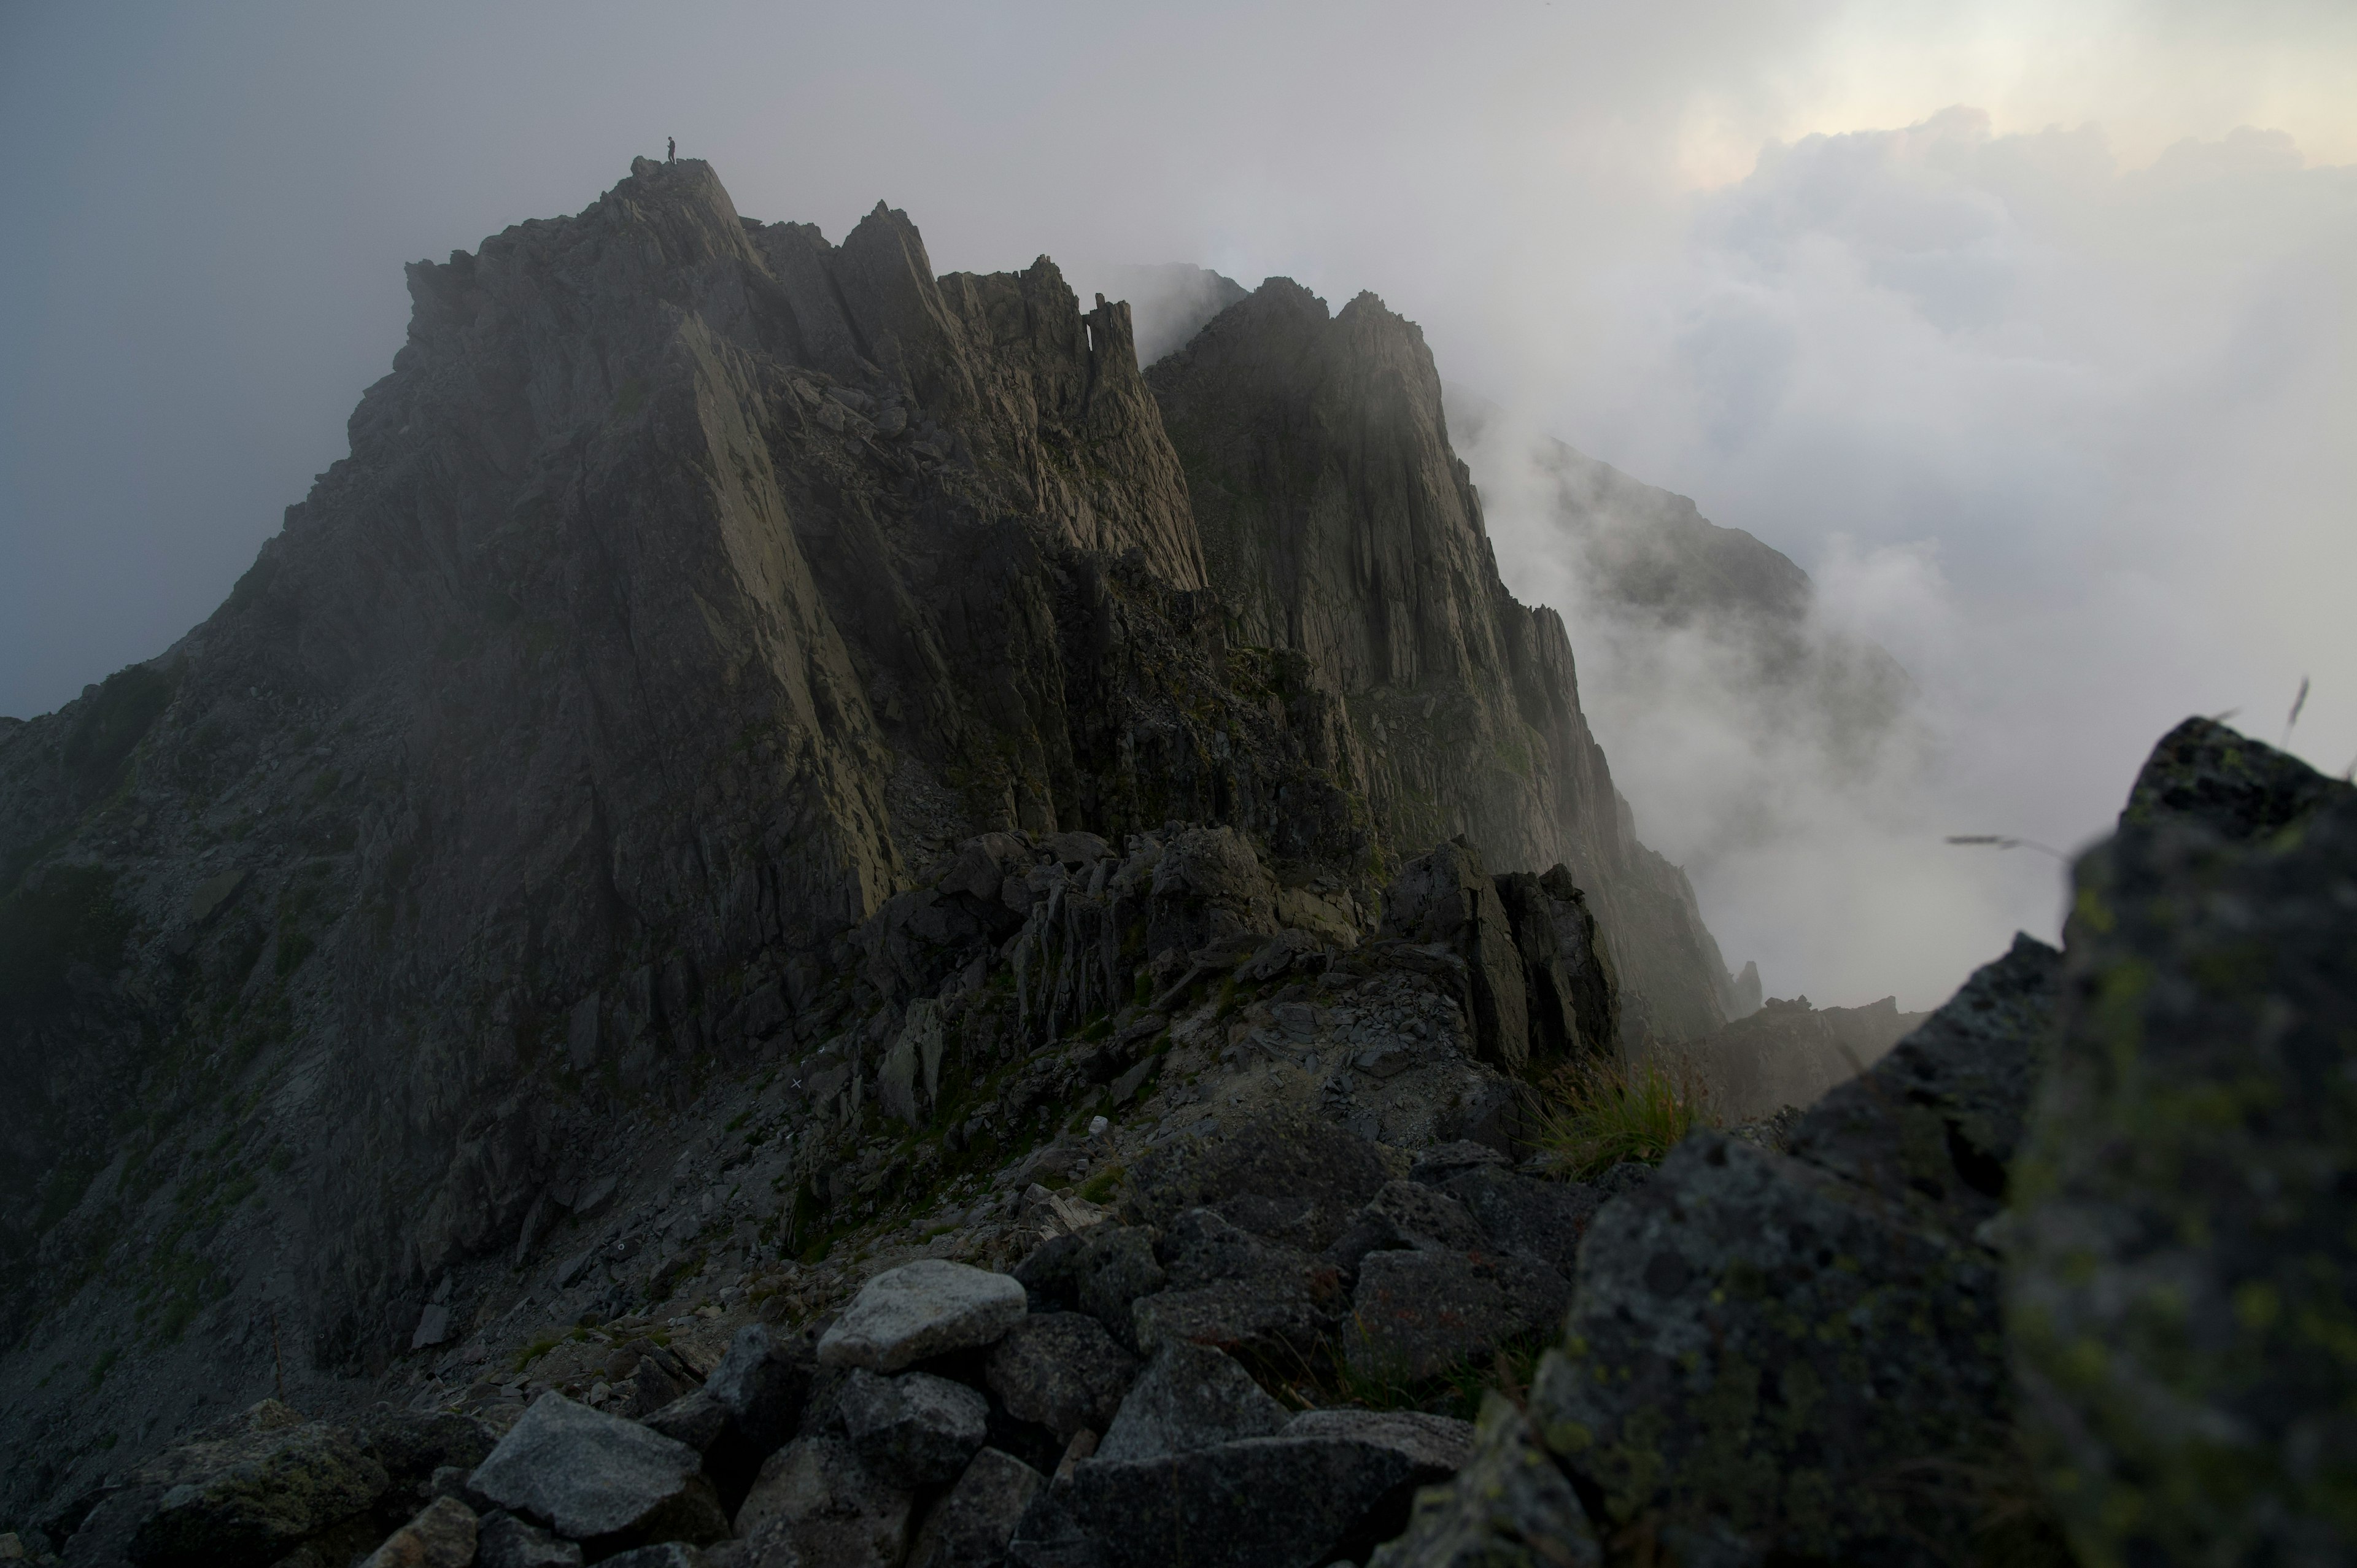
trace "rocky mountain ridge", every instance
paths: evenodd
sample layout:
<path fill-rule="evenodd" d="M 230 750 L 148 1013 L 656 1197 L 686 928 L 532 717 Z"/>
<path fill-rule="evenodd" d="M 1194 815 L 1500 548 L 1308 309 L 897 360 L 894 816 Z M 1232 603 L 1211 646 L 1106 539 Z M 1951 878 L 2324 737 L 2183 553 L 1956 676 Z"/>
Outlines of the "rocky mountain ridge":
<path fill-rule="evenodd" d="M 933 276 L 914 226 L 881 206 L 834 247 L 808 227 L 743 220 L 705 165 L 645 163 L 593 206 L 410 270 L 410 339 L 351 417 L 351 443 L 218 612 L 173 650 L 0 736 L 0 1066 L 27 1090 L 0 1113 L 0 1260 L 19 1281 L 2 1315 L 9 1509 L 65 1506 L 219 1408 L 269 1391 L 331 1408 L 534 1297 L 609 1315 L 928 1206 L 1075 1133 L 1066 1119 L 1173 1048 L 1174 1014 L 1239 1006 L 1196 1049 L 1260 1056 L 1263 1083 L 1408 1147 L 1467 1132 L 1503 1139 L 1517 1075 L 1568 1051 L 1611 1051 L 1717 1021 L 1730 983 L 1680 877 L 1643 850 L 1582 723 L 1563 627 L 1500 590 L 1419 338 L 1371 299 L 1332 322 L 1299 292 L 1263 291 L 1289 361 L 1208 343 L 1189 357 L 1179 421 L 1138 371 L 1120 303 L 1082 309 L 1045 259 L 1020 274 Z M 1297 636 L 1232 554 L 1209 553 L 1194 476 L 1253 448 L 1265 485 L 1318 636 Z M 1355 952 L 1381 999 L 1352 1046 L 1287 1052 L 1307 987 Z M 1361 536 L 1383 552 L 1384 592 L 1351 620 L 1348 555 Z M 762 1132 L 685 1134 L 681 1119 L 724 1101 Z M 1250 448 L 1290 398 L 1308 441 Z"/>

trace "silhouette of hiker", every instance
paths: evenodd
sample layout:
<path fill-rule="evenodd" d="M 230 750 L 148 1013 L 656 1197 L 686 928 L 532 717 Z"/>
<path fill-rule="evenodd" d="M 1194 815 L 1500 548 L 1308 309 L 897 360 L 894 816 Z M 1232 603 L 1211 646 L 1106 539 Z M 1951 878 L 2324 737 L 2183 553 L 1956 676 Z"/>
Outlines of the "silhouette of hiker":
<path fill-rule="evenodd" d="M 667 138 L 667 162 L 675 161 L 676 146 L 675 138 Z"/>

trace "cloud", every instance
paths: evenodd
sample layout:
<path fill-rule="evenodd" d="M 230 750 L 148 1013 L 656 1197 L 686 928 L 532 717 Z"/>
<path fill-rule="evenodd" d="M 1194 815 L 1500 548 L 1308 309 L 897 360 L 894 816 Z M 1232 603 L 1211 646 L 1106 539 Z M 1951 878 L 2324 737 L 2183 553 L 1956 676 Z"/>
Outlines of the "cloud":
<path fill-rule="evenodd" d="M 1910 126 L 1771 145 L 1748 177 L 1697 199 L 1675 252 L 1611 285 L 1612 335 L 1522 397 L 1547 426 L 1633 473 L 1694 494 L 1706 514 L 1777 543 L 1816 577 L 1812 636 L 1864 638 L 1891 650 L 1916 682 L 1908 721 L 1857 768 L 1742 673 L 1706 627 L 1646 650 L 1562 568 L 1513 450 L 1477 446 L 1471 459 L 1509 579 L 1566 609 L 1598 730 L 1650 839 L 1688 866 L 1729 957 L 1760 956 L 1769 990 L 1857 1003 L 1896 987 L 1907 1006 L 1931 1004 L 2018 926 L 2051 936 L 2060 908 L 2051 862 L 1949 849 L 1945 833 L 2000 832 L 2069 848 L 2104 830 L 2150 742 L 2186 713 L 2240 709 L 2252 732 L 2273 741 L 2303 673 L 2318 678 L 2295 747 L 2336 773 L 2357 753 L 2357 618 L 2332 607 L 2356 573 L 2357 168 L 2309 168 L 2286 136 L 2249 131 L 2173 145 L 2145 169 L 2123 170 L 2093 127 L 1999 136 L 1978 111 L 1953 108 Z"/>

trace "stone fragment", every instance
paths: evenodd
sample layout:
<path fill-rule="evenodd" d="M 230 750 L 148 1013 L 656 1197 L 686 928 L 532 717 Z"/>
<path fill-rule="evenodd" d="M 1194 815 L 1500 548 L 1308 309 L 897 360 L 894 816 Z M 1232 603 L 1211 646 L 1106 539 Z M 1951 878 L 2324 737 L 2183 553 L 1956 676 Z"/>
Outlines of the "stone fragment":
<path fill-rule="evenodd" d="M 358 1436 L 361 1448 L 384 1467 L 393 1488 L 413 1488 L 428 1481 L 437 1470 L 449 1466 L 469 1471 L 490 1455 L 499 1435 L 478 1417 L 447 1411 L 428 1412 L 397 1412 L 372 1418 Z"/>
<path fill-rule="evenodd" d="M 452 1337 L 450 1310 L 446 1305 L 435 1304 L 424 1308 L 412 1338 L 410 1348 L 415 1350 L 447 1343 Z"/>
<path fill-rule="evenodd" d="M 502 1509 L 482 1516 L 477 1529 L 476 1568 L 581 1568 L 583 1557 L 580 1546 Z"/>
<path fill-rule="evenodd" d="M 473 1510 L 454 1498 L 438 1498 L 382 1542 L 363 1563 L 361 1568 L 466 1568 L 476 1560 L 478 1546 L 478 1520 Z"/>
<path fill-rule="evenodd" d="M 1384 898 L 1384 931 L 1422 943 L 1446 942 L 1464 959 L 1469 988 L 1469 1013 L 1473 1022 L 1478 1055 L 1512 1073 L 1519 1071 L 1530 1058 L 1530 1024 L 1523 961 L 1506 908 L 1469 843 L 1459 837 L 1405 864 Z"/>
<path fill-rule="evenodd" d="M 1163 1289 L 1168 1281 L 1146 1230 L 1109 1221 L 1091 1227 L 1078 1235 L 1059 1236 L 1040 1244 L 1014 1269 L 1014 1277 L 1023 1283 L 1035 1310 L 1079 1310 L 1095 1317 L 1119 1340 L 1127 1345 L 1133 1331 L 1131 1307 L 1137 1298 Z"/>
<path fill-rule="evenodd" d="M 2039 1090 L 2013 1177 L 2015 1211 L 1994 1227 L 2007 1253 L 2008 1323 L 2031 1449 L 2083 1563 L 2325 1563 L 2349 1560 L 2357 1483 L 2357 790 L 2220 726 L 2195 719 L 2166 737 L 2138 780 L 2118 834 L 2078 863 L 2052 1066 Z"/>
<path fill-rule="evenodd" d="M 1144 1460 L 1205 1448 L 1245 1438 L 1273 1435 L 1284 1428 L 1289 1414 L 1235 1359 L 1215 1348 L 1174 1340 L 1163 1345 L 1124 1398 L 1097 1448 L 1095 1456 L 1107 1460 Z"/>
<path fill-rule="evenodd" d="M 956 1477 L 986 1439 L 989 1402 L 980 1391 L 931 1373 L 911 1370 L 891 1379 L 857 1368 L 843 1382 L 837 1407 L 844 1428 L 856 1453 L 872 1474 L 910 1487 Z"/>
<path fill-rule="evenodd" d="M 1065 1440 L 1082 1428 L 1104 1431 L 1139 1370 L 1139 1362 L 1092 1316 L 1077 1312 L 1031 1316 L 1010 1329 L 990 1354 L 985 1374 L 989 1389 L 1014 1417 L 1045 1426 Z"/>
<path fill-rule="evenodd" d="M 1486 1396 L 1476 1428 L 1473 1454 L 1455 1477 L 1418 1492 L 1406 1530 L 1370 1556 L 1367 1568 L 1599 1568 L 1605 1561 L 1578 1498 L 1559 1464 L 1536 1437 L 1523 1413 L 1494 1391 Z"/>
<path fill-rule="evenodd" d="M 1461 1173 L 1477 1168 L 1510 1166 L 1511 1163 L 1503 1154 L 1487 1144 L 1468 1141 L 1457 1141 L 1436 1145 L 1418 1154 L 1411 1166 L 1408 1179 L 1439 1187 Z"/>
<path fill-rule="evenodd" d="M 1372 1144 L 1321 1117 L 1304 1112 L 1284 1114 L 1240 1125 L 1225 1137 L 1206 1141 L 1180 1141 L 1151 1153 L 1131 1168 L 1131 1200 L 1146 1222 L 1163 1227 L 1189 1209 L 1209 1206 L 1236 1226 L 1307 1251 L 1321 1251 L 1340 1236 L 1353 1215 L 1380 1191 L 1388 1176 Z"/>
<path fill-rule="evenodd" d="M 977 1453 L 952 1487 L 930 1510 L 910 1550 L 906 1568 L 997 1568 L 1005 1560 L 1007 1545 L 1028 1506 L 1047 1481 L 1037 1470 L 996 1448 L 985 1447 Z"/>
<path fill-rule="evenodd" d="M 238 1429 L 216 1441 L 186 1444 L 154 1471 L 166 1487 L 152 1513 L 137 1525 L 130 1555 L 157 1566 L 242 1561 L 275 1561 L 298 1542 L 368 1509 L 389 1489 L 390 1481 L 382 1466 L 366 1455 L 344 1430 L 319 1423 L 277 1424 L 274 1414 L 258 1407 L 242 1417 Z"/>
<path fill-rule="evenodd" d="M 796 1563 L 832 1568 L 899 1568 L 908 1544 L 912 1498 L 910 1491 L 872 1473 L 845 1441 L 820 1434 L 797 1439 L 770 1457 L 736 1517 L 736 1532 L 759 1568 L 789 1568 Z"/>
<path fill-rule="evenodd" d="M 1481 1362 L 1513 1339 L 1556 1331 L 1570 1294 L 1568 1283 L 1551 1270 L 1511 1253 L 1405 1249 L 1371 1252 L 1361 1262 L 1353 1302 L 1352 1336 L 1347 1346 L 1348 1359 L 1361 1374 L 1402 1383 L 1417 1381 L 1464 1365 Z"/>
<path fill-rule="evenodd" d="M 1194 1568 L 1312 1568 L 1344 1557 L 1355 1561 L 1405 1527 L 1415 1487 L 1450 1476 L 1470 1454 L 1472 1429 L 1469 1423 L 1415 1412 L 1313 1411 L 1296 1417 L 1282 1433 L 1153 1458 L 1125 1461 L 1092 1458 L 1076 1466 L 1068 1496 L 1071 1517 L 1099 1543 L 1108 1568 L 1163 1568 L 1180 1561 Z"/>
<path fill-rule="evenodd" d="M 1012 1277 L 940 1259 L 922 1259 L 882 1273 L 870 1279 L 818 1345 L 818 1359 L 821 1365 L 857 1367 L 890 1373 L 937 1354 L 991 1344 L 1027 1313 L 1023 1286 Z"/>
<path fill-rule="evenodd" d="M 533 1403 L 474 1474 L 471 1485 L 487 1500 L 580 1541 L 593 1557 L 651 1541 L 681 1540 L 700 1543 L 726 1536 L 728 1524 L 694 1451 L 632 1422 L 589 1409 L 550 1391 Z"/>

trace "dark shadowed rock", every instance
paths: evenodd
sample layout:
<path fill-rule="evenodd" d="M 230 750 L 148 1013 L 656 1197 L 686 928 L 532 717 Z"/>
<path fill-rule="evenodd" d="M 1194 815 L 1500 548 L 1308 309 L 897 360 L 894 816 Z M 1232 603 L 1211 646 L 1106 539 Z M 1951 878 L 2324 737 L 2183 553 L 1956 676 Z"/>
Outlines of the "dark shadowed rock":
<path fill-rule="evenodd" d="M 1439 1187 L 1458 1174 L 1476 1168 L 1512 1165 L 1508 1156 L 1488 1144 L 1467 1140 L 1440 1144 L 1418 1153 L 1411 1166 L 1408 1179 Z"/>
<path fill-rule="evenodd" d="M 870 1279 L 818 1344 L 817 1355 L 820 1365 L 856 1367 L 889 1373 L 932 1356 L 992 1344 L 1028 1310 L 1024 1287 L 1012 1277 L 940 1259 L 922 1259 L 882 1273 Z"/>
<path fill-rule="evenodd" d="M 467 1568 L 477 1560 L 478 1549 L 478 1520 L 473 1510 L 457 1499 L 446 1497 L 436 1499 L 388 1539 L 367 1558 L 360 1568 Z"/>
<path fill-rule="evenodd" d="M 1523 1176 L 1497 1165 L 1456 1171 L 1438 1183 L 1439 1189 L 1463 1206 L 1478 1223 L 1491 1248 L 1537 1262 L 1568 1280 L 1574 1273 L 1577 1248 L 1596 1211 L 1608 1197 L 1604 1189 L 1593 1184 L 1551 1181 Z"/>
<path fill-rule="evenodd" d="M 477 1568 L 580 1568 L 584 1559 L 580 1546 L 501 1509 L 482 1517 L 478 1527 L 476 1555 Z"/>
<path fill-rule="evenodd" d="M 727 1521 L 693 1449 L 630 1421 L 591 1410 L 551 1391 L 533 1403 L 474 1473 L 470 1485 L 489 1501 L 584 1543 L 593 1557 L 652 1540 L 713 1541 L 728 1534 Z"/>
<path fill-rule="evenodd" d="M 1600 1568 L 1604 1560 L 1583 1508 L 1564 1469 L 1535 1434 L 1523 1412 L 1494 1391 L 1486 1397 L 1477 1423 L 1472 1455 L 1455 1477 L 1418 1492 L 1405 1532 L 1381 1547 L 1368 1560 L 1368 1568 Z"/>
<path fill-rule="evenodd" d="M 153 1512 L 136 1526 L 129 1554 L 143 1564 L 173 1565 L 275 1560 L 304 1540 L 367 1510 L 389 1487 L 386 1471 L 341 1429 L 314 1423 L 289 1426 L 275 1423 L 266 1402 L 231 1423 L 220 1438 L 196 1441 L 168 1453 L 146 1473 L 166 1488 L 156 1499 Z"/>
<path fill-rule="evenodd" d="M 1363 1374 L 1401 1381 L 1417 1381 L 1461 1365 L 1484 1359 L 1512 1340 L 1555 1329 L 1570 1294 L 1568 1283 L 1553 1270 L 1511 1253 L 1407 1249 L 1370 1252 L 1361 1262 L 1347 1346 L 1349 1361 Z"/>
<path fill-rule="evenodd" d="M 1789 1140 L 1792 1155 L 1903 1201 L 1920 1220 L 1965 1237 L 1999 1210 L 2032 1090 L 2046 1057 L 2061 965 L 2061 954 L 2025 934 L 2018 934 L 2007 955 L 1975 972 L 1955 996 L 1865 1073 L 1830 1091 L 1800 1119 Z"/>
<path fill-rule="evenodd" d="M 705 1554 L 694 1546 L 683 1541 L 673 1541 L 638 1548 L 604 1559 L 613 1568 L 707 1568 Z"/>
<path fill-rule="evenodd" d="M 415 1488 L 429 1480 L 436 1471 L 448 1466 L 470 1470 L 489 1455 L 499 1435 L 477 1417 L 452 1412 L 397 1412 L 371 1417 L 358 1435 L 361 1450 L 383 1466 L 394 1492 Z"/>
<path fill-rule="evenodd" d="M 1115 1222 L 1104 1222 L 1075 1234 L 1056 1236 L 1032 1251 L 1011 1273 L 1025 1287 L 1034 1310 L 1080 1311 L 1095 1317 L 1117 1339 L 1127 1345 L 1133 1331 L 1131 1307 L 1139 1297 L 1162 1290 L 1168 1282 L 1146 1230 Z"/>
<path fill-rule="evenodd" d="M 1015 1418 L 1042 1424 L 1067 1440 L 1082 1427 L 1103 1433 L 1139 1371 L 1139 1363 L 1094 1317 L 1076 1312 L 1032 1316 L 1008 1331 L 991 1353 L 985 1374 L 990 1390 Z"/>
<path fill-rule="evenodd" d="M 1140 1460 L 1084 1459 L 1074 1469 L 1068 1505 L 1072 1519 L 1100 1543 L 1110 1568 L 1311 1568 L 1344 1556 L 1355 1560 L 1405 1525 L 1415 1487 L 1451 1475 L 1469 1455 L 1472 1428 L 1466 1423 L 1410 1412 L 1312 1411 L 1296 1417 L 1281 1434 Z"/>
<path fill-rule="evenodd" d="M 1355 1272 L 1363 1257 L 1372 1251 L 1397 1248 L 1468 1251 L 1486 1246 L 1487 1238 L 1469 1212 L 1457 1200 L 1426 1185 L 1409 1181 L 1391 1181 L 1352 1219 L 1343 1234 L 1324 1254 L 1345 1270 Z"/>
<path fill-rule="evenodd" d="M 2357 791 L 2220 726 L 2195 719 L 2165 738 L 2138 782 L 2119 833 L 2077 865 L 2055 1059 L 2037 1099 L 2015 1176 L 2016 1214 L 2007 1222 L 2009 1324 L 2033 1448 L 2083 1561 L 2092 1563 L 2328 1563 L 2348 1560 L 2357 1512 Z"/>
<path fill-rule="evenodd" d="M 912 1497 L 909 1490 L 882 1478 L 866 1467 L 852 1448 L 841 1439 L 822 1435 L 797 1439 L 769 1458 L 736 1519 L 736 1531 L 758 1568 L 790 1568 L 793 1564 L 825 1564 L 829 1568 L 899 1568 L 908 1544 Z"/>
<path fill-rule="evenodd" d="M 766 1324 L 752 1324 L 739 1329 L 705 1388 L 727 1409 L 747 1442 L 765 1453 L 777 1447 L 793 1431 L 809 1391 L 813 1368 L 810 1348 L 799 1338 L 776 1336 Z"/>
<path fill-rule="evenodd" d="M 1038 1471 L 996 1448 L 985 1447 L 976 1455 L 954 1485 L 929 1511 L 908 1554 L 908 1568 L 997 1568 L 1005 1560 L 1007 1546 L 1025 1510 L 1047 1480 Z"/>
<path fill-rule="evenodd" d="M 1522 872 L 1501 874 L 1492 879 L 1522 958 L 1528 1014 L 1530 1059 L 1535 1069 L 1583 1057 L 1614 1058 L 1620 1050 L 1619 982 L 1594 915 L 1566 867 L 1557 865 L 1540 876 Z"/>
<path fill-rule="evenodd" d="M 2347 786 L 2320 774 L 2295 757 L 2251 739 L 2214 720 L 2195 717 L 2185 720 L 2159 741 L 2141 768 L 2121 816 L 2121 827 L 2148 826 L 2166 822 L 2192 825 L 2237 842 L 2267 836 L 2343 795 Z"/>
<path fill-rule="evenodd" d="M 1582 1251 L 1564 1349 L 1544 1357 L 1530 1398 L 1531 1417 L 1550 1448 L 1581 1476 L 1612 1530 L 1649 1519 L 1681 1528 L 1723 1528 L 1753 1550 L 1840 1561 L 1932 1563 L 1931 1541 L 1969 1530 L 1979 1507 L 1958 1494 L 1887 1485 L 1896 1467 L 1916 1461 L 2001 1465 L 2009 1408 L 2001 1360 L 1994 1259 L 1971 1242 L 1910 1223 L 1905 1209 L 1815 1167 L 1713 1133 L 1698 1133 L 1675 1147 L 1649 1185 L 1598 1212 Z"/>
<path fill-rule="evenodd" d="M 985 1440 L 989 1412 L 987 1399 L 977 1391 L 931 1373 L 913 1370 L 890 1379 L 857 1369 L 844 1381 L 837 1407 L 845 1434 L 869 1472 L 910 1487 L 944 1481 L 958 1476 Z"/>
<path fill-rule="evenodd" d="M 1170 1288 L 1138 1299 L 1133 1305 L 1133 1337 L 1141 1352 L 1148 1355 L 1171 1339 L 1271 1351 L 1286 1347 L 1304 1353 L 1335 1325 L 1348 1305 L 1343 1273 L 1334 1263 L 1282 1243 L 1270 1241 L 1230 1223 L 1218 1211 L 1198 1208 L 1179 1215 L 1165 1232 L 1161 1253 Z"/>
<path fill-rule="evenodd" d="M 1096 1450 L 1095 1457 L 1108 1462 L 1151 1459 L 1248 1438 L 1274 1435 L 1285 1427 L 1289 1414 L 1234 1359 L 1210 1346 L 1174 1340 L 1164 1344 L 1123 1400 Z"/>
<path fill-rule="evenodd" d="M 1338 1240 L 1352 1215 L 1379 1191 L 1388 1177 L 1373 1149 L 1362 1139 L 1320 1117 L 1302 1113 L 1248 1122 L 1219 1140 L 1174 1142 L 1140 1161 L 1130 1177 L 1132 1200 L 1146 1223 L 1167 1226 L 1188 1209 L 1207 1206 L 1246 1230 L 1311 1252 Z"/>

